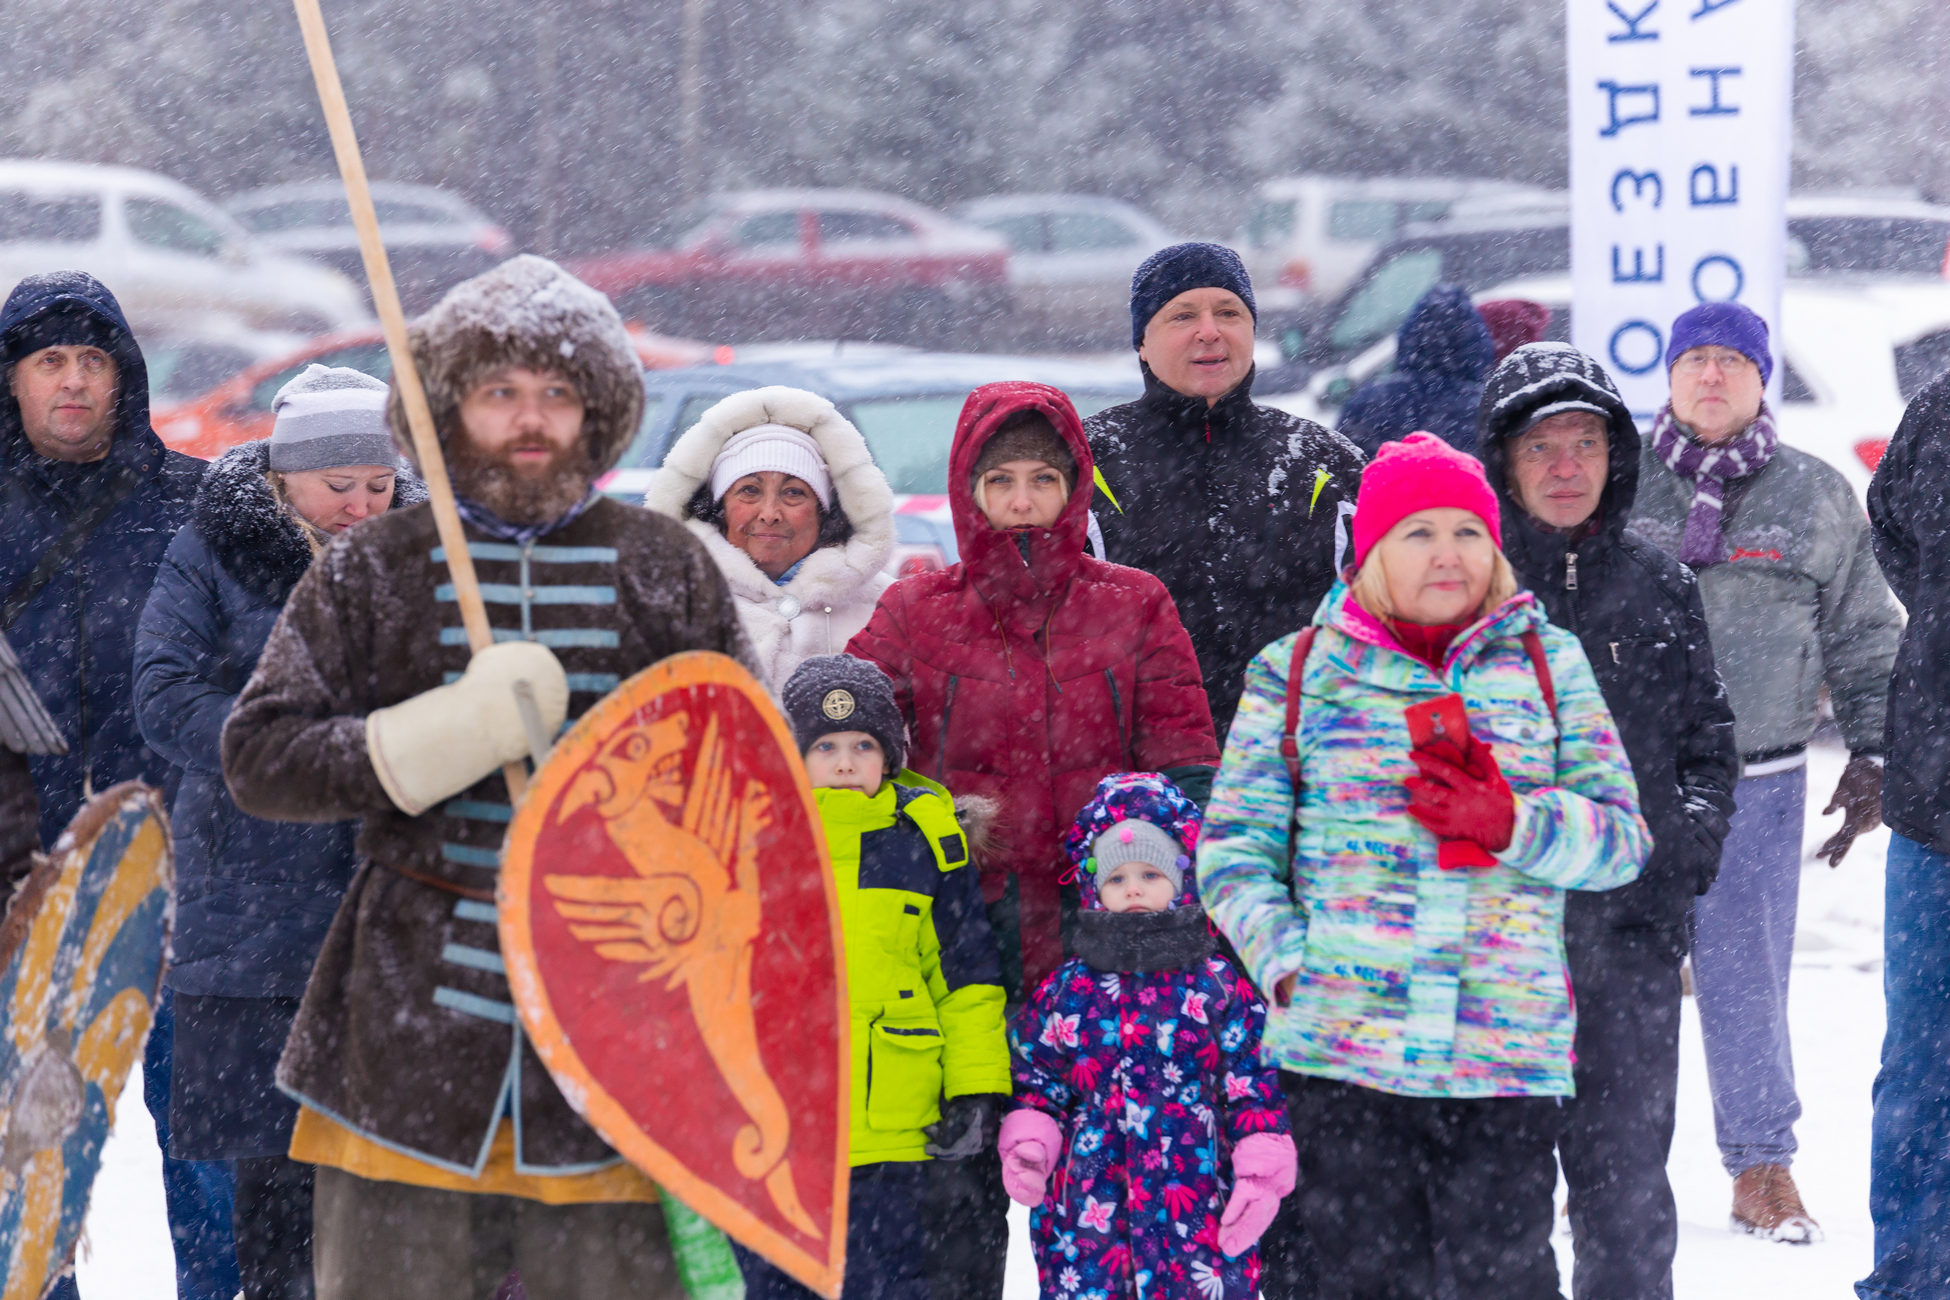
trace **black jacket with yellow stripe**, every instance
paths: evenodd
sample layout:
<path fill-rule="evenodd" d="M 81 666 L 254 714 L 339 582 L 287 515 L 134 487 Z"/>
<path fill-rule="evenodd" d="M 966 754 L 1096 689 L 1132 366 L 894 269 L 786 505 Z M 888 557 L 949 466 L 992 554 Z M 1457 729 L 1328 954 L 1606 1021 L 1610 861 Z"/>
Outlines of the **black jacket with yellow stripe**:
<path fill-rule="evenodd" d="M 926 1159 L 924 1128 L 939 1119 L 942 1097 L 1012 1091 L 1000 967 L 967 838 L 944 788 L 906 771 L 871 797 L 850 789 L 816 789 L 844 921 L 852 1044 L 851 1164 Z"/>

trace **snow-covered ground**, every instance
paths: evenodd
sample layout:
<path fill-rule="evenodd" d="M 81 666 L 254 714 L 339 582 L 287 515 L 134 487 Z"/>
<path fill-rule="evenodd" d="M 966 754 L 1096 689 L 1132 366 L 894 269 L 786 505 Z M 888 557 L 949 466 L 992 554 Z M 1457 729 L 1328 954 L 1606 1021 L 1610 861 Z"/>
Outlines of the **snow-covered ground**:
<path fill-rule="evenodd" d="M 1804 867 L 1792 1000 L 1795 1057 L 1804 1110 L 1795 1173 L 1806 1203 L 1827 1232 L 1825 1241 L 1807 1248 L 1765 1244 L 1726 1231 L 1731 1182 L 1719 1166 L 1696 1017 L 1687 1003 L 1677 1135 L 1670 1166 L 1682 1222 L 1675 1285 L 1679 1300 L 1835 1300 L 1852 1295 L 1852 1283 L 1869 1272 L 1872 1239 L 1867 1207 L 1870 1096 L 1884 1024 L 1881 991 L 1882 867 L 1887 831 L 1863 838 L 1839 870 L 1811 860 Z M 165 1226 L 159 1154 L 138 1087 L 129 1087 L 122 1100 L 87 1224 L 90 1252 L 79 1265 L 80 1290 L 91 1300 L 169 1300 L 174 1296 L 171 1248 Z M 1847 757 L 1838 747 L 1823 747 L 1811 757 L 1806 843 L 1809 853 L 1839 825 L 1840 816 L 1819 817 Z M 1026 1211 L 1015 1212 L 1007 1300 L 1033 1300 L 1037 1283 L 1025 1236 Z M 1557 1238 L 1568 1291 L 1570 1257 L 1568 1235 Z"/>

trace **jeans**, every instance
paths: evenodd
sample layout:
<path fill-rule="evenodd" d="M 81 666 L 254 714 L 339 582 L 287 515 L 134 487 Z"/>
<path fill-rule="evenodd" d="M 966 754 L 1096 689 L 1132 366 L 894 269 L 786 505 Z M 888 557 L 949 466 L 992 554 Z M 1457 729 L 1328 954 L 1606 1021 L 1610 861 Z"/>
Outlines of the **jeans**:
<path fill-rule="evenodd" d="M 1722 1165 L 1731 1177 L 1759 1164 L 1791 1165 L 1797 1146 L 1792 1127 L 1802 1113 L 1794 1079 L 1788 1023 L 1789 977 L 1798 904 L 1806 789 L 1806 767 L 1740 780 L 1735 791 L 1737 807 L 1723 850 L 1721 873 L 1709 892 L 1695 902 L 1697 926 L 1692 966 Z"/>
<path fill-rule="evenodd" d="M 174 1021 L 173 994 L 165 987 L 145 1052 L 143 1067 L 144 1100 L 153 1119 L 159 1146 L 164 1153 L 163 1174 L 166 1208 L 175 1255 L 178 1300 L 232 1300 L 240 1286 L 233 1234 L 235 1177 L 228 1161 L 187 1161 L 168 1157 L 169 1139 L 168 1125 Z"/>
<path fill-rule="evenodd" d="M 1887 858 L 1884 979 L 1887 1025 L 1873 1099 L 1870 1208 L 1874 1227 L 1874 1269 L 1855 1289 L 1862 1300 L 1945 1300 L 1950 1294 L 1950 1130 L 1950 858 L 1900 835 L 1892 835 Z"/>

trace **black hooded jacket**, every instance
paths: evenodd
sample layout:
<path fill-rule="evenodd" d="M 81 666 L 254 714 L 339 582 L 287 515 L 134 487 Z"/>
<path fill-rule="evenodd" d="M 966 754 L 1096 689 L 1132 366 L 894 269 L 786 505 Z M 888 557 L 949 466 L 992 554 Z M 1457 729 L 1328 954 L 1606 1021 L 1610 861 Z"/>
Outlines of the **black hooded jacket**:
<path fill-rule="evenodd" d="M 102 284 L 82 272 L 61 272 L 22 279 L 0 309 L 0 357 L 10 364 L 33 322 L 53 310 L 79 311 L 102 323 L 118 371 L 117 422 L 108 456 L 87 466 L 48 461 L 35 454 L 24 433 L 19 403 L 0 385 L 0 600 L 17 588 L 75 517 L 108 492 L 121 491 L 122 498 L 73 557 L 39 591 L 7 633 L 30 679 L 68 743 L 68 754 L 32 757 L 43 839 L 51 846 L 80 805 L 85 774 L 97 792 L 134 777 L 162 787 L 174 778 L 170 762 L 147 746 L 137 728 L 132 701 L 132 669 L 137 622 L 164 551 L 187 518 L 205 463 L 166 448 L 150 427 L 147 367 L 118 303 Z"/>
<path fill-rule="evenodd" d="M 1495 341 L 1464 288 L 1439 284 L 1423 295 L 1398 331 L 1394 372 L 1369 381 L 1353 394 L 1341 413 L 1338 430 L 1371 458 L 1383 443 L 1404 438 L 1413 431 L 1430 431 L 1461 451 L 1476 454 L 1476 421 L 1486 379 L 1496 361 Z"/>
<path fill-rule="evenodd" d="M 1503 548 L 1522 585 L 1535 593 L 1553 622 L 1579 636 L 1615 720 L 1638 783 L 1642 810 L 1656 843 L 1637 882 L 1606 893 L 1571 892 L 1565 926 L 1571 939 L 1605 930 L 1653 931 L 1676 960 L 1689 946 L 1691 900 L 1715 879 L 1738 771 L 1732 712 L 1714 662 L 1697 581 L 1687 567 L 1625 531 L 1638 485 L 1641 436 L 1603 367 L 1566 344 L 1542 343 L 1523 346 L 1504 360 L 1488 379 L 1480 413 L 1479 452 L 1502 505 Z M 1522 509 L 1510 485 L 1507 440 L 1543 407 L 1563 401 L 1589 402 L 1606 410 L 1610 442 L 1609 475 L 1595 528 L 1564 531 L 1544 526 Z"/>
<path fill-rule="evenodd" d="M 1309 623 L 1318 604 L 1333 582 L 1347 541 L 1342 515 L 1351 515 L 1365 459 L 1344 438 L 1309 421 L 1250 401 L 1253 373 L 1213 406 L 1167 387 L 1144 367 L 1145 393 L 1139 400 L 1100 412 L 1084 421 L 1101 487 L 1093 506 L 1109 562 L 1147 571 L 1162 580 L 1196 651 L 1218 738 L 1223 741 L 1241 695 L 1246 664 L 1262 647 Z"/>

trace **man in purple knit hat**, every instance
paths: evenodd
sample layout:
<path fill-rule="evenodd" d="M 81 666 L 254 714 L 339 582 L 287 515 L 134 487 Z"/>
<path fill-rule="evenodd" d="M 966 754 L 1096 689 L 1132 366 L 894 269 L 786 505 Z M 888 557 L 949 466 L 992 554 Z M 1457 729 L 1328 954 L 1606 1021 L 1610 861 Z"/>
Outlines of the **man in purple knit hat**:
<path fill-rule="evenodd" d="M 1659 413 L 1644 447 L 1639 494 L 1629 529 L 1696 570 L 1715 657 L 1732 706 L 1742 768 L 1719 878 L 1697 902 L 1693 971 L 1723 1164 L 1734 1181 L 1731 1227 L 1772 1241 L 1806 1243 L 1821 1236 L 1789 1173 L 1801 1108 L 1795 1087 L 1787 1018 L 1787 993 L 1798 897 L 1806 788 L 1806 749 L 1817 724 L 1819 693 L 1826 686 L 1850 759 L 1825 813 L 1843 812 L 1843 825 L 1818 854 L 1838 866 L 1857 835 L 1879 824 L 1886 700 L 1900 629 L 1899 612 L 1873 554 L 1867 517 L 1841 473 L 1811 455 L 1781 445 L 1763 394 L 1774 365 L 1765 321 L 1737 302 L 1695 306 L 1673 322 L 1667 356 L 1671 400 Z"/>

